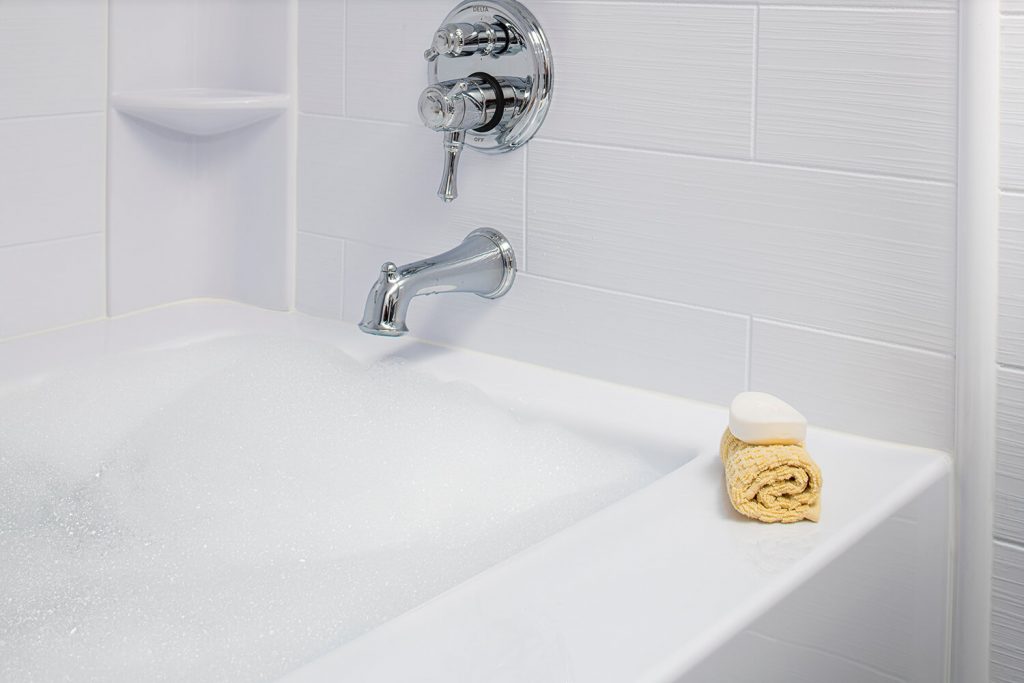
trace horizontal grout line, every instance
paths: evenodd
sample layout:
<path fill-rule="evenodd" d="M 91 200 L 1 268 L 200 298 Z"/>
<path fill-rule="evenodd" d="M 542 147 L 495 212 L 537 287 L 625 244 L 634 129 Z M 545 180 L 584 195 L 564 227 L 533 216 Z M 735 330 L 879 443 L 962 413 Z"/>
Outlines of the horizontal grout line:
<path fill-rule="evenodd" d="M 749 312 L 719 309 L 686 302 L 669 300 L 582 283 L 557 278 L 525 271 L 518 273 L 520 277 L 577 288 L 611 296 L 622 297 L 712 314 L 744 319 L 749 319 L 752 332 L 753 322 L 762 322 L 792 329 L 905 351 L 925 354 L 940 359 L 955 359 L 955 353 L 942 351 L 859 336 L 812 326 L 776 320 Z M 382 250 L 398 250 L 407 252 L 420 258 L 429 256 L 418 251 L 375 242 L 342 237 L 322 235 Z"/>
<path fill-rule="evenodd" d="M 912 6 L 879 6 L 855 4 L 835 5 L 795 4 L 791 2 L 773 2 L 769 0 L 761 0 L 753 2 L 732 2 L 710 3 L 705 0 L 678 0 L 674 2 L 661 2 L 645 0 L 638 0 L 634 2 L 619 0 L 551 0 L 550 5 L 612 5 L 628 7 L 646 6 L 669 7 L 687 6 L 714 9 L 721 7 L 758 7 L 776 9 L 788 9 L 819 11 L 884 12 L 909 12 L 926 14 L 939 13 L 956 13 L 956 8 L 924 8 Z"/>
<path fill-rule="evenodd" d="M 919 14 L 948 14 L 955 15 L 957 11 L 956 7 L 944 8 L 939 7 L 927 8 L 908 6 L 845 5 L 826 5 L 778 3 L 761 1 L 758 5 L 763 9 L 776 9 L 826 12 L 831 11 L 877 13 L 893 13 L 897 12 Z"/>
<path fill-rule="evenodd" d="M 540 281 L 569 286 L 612 296 L 624 297 L 665 305 L 684 308 L 696 311 L 745 319 L 750 317 L 749 313 L 738 312 L 712 308 L 690 303 L 669 300 L 628 292 L 610 289 L 588 284 L 569 281 L 528 272 L 522 272 L 521 276 Z"/>
<path fill-rule="evenodd" d="M 639 147 L 632 147 L 609 144 L 567 140 L 538 136 L 533 142 L 595 149 L 650 154 L 678 158 L 729 162 L 741 164 L 748 164 L 760 167 L 816 172 L 874 180 L 893 180 L 949 188 L 955 187 L 955 181 L 894 174 L 875 173 L 834 167 L 790 163 L 751 158 L 747 156 L 735 156 L 707 155 L 695 153 Z M 420 127 L 413 123 L 361 118 L 329 114 L 300 112 L 301 116 L 342 121 L 414 128 Z"/>
<path fill-rule="evenodd" d="M 954 359 L 953 352 L 943 352 L 930 349 L 858 336 L 811 326 L 779 321 L 748 312 L 724 310 L 691 303 L 668 300 L 581 283 L 564 280 L 534 273 L 521 273 L 525 277 L 575 287 L 608 295 L 626 297 L 661 304 L 685 308 L 691 310 L 738 318 L 749 319 L 752 327 L 754 322 L 763 322 L 793 329 L 836 337 L 859 342 L 877 345 L 904 351 L 917 352 L 944 359 Z"/>
<path fill-rule="evenodd" d="M 309 117 L 361 123 L 377 124 L 410 128 L 418 128 L 419 125 L 411 122 L 393 121 L 382 119 L 374 119 L 357 117 L 346 115 L 309 112 L 299 111 L 300 117 Z"/>
<path fill-rule="evenodd" d="M 9 121 L 43 120 L 101 115 L 106 115 L 107 109 L 101 110 L 91 110 L 45 114 L 28 115 L 5 117 L 0 116 L 0 122 Z"/>
<path fill-rule="evenodd" d="M 756 163 L 757 160 L 746 154 L 734 156 L 726 155 L 703 154 L 699 153 L 639 146 L 616 145 L 616 144 L 563 139 L 538 134 L 535 142 L 612 151 L 633 152 L 673 157 L 744 163 Z"/>
<path fill-rule="evenodd" d="M 21 242 L 9 244 L 0 244 L 0 251 L 8 249 L 14 249 L 32 246 L 39 246 L 99 236 L 103 236 L 106 231 L 102 229 L 91 232 L 68 236 L 25 242 Z"/>
<path fill-rule="evenodd" d="M 870 179 L 903 181 L 950 188 L 955 187 L 955 182 L 915 176 L 866 172 L 837 167 L 797 164 L 745 157 L 718 156 L 648 148 L 619 146 L 610 144 L 562 140 L 538 136 L 537 141 L 552 144 L 615 151 L 637 152 L 663 156 L 732 162 L 764 167 L 818 172 Z"/>
<path fill-rule="evenodd" d="M 389 245 L 381 243 L 347 237 L 337 237 L 320 233 L 310 233 L 342 240 L 347 244 L 358 245 L 388 251 L 401 251 L 406 253 L 417 259 L 429 258 L 430 254 L 421 250 L 411 249 L 403 247 L 397 247 L 393 244 Z M 523 275 L 526 273 L 520 273 L 516 275 Z"/>
<path fill-rule="evenodd" d="M 1001 370 L 1005 370 L 1015 374 L 1024 374 L 1024 366 L 1008 363 L 997 362 L 997 368 Z"/>
<path fill-rule="evenodd" d="M 296 229 L 297 234 L 319 237 L 332 240 L 341 241 L 347 241 L 348 238 L 331 235 L 308 230 Z"/>
<path fill-rule="evenodd" d="M 791 329 L 810 332 L 841 339 L 880 346 L 898 350 L 920 353 L 943 359 L 955 359 L 955 352 L 946 352 L 910 345 L 869 338 L 817 327 L 775 320 L 754 315 L 754 322 L 761 322 Z"/>
<path fill-rule="evenodd" d="M 1024 552 L 1024 545 L 1019 542 L 996 535 L 994 535 L 993 538 L 994 543 L 1008 549 L 1017 550 Z"/>

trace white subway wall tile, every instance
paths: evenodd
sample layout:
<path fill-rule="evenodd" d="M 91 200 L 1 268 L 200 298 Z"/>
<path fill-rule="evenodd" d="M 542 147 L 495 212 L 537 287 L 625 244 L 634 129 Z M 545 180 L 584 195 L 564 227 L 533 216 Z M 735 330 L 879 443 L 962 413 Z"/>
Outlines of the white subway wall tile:
<path fill-rule="evenodd" d="M 199 3 L 162 0 L 109 0 L 110 28 L 109 61 L 110 92 L 172 88 L 197 87 L 197 25 L 199 21 Z M 164 54 L 167 58 L 153 58 Z"/>
<path fill-rule="evenodd" d="M 330 318 L 342 318 L 342 275 L 344 264 L 344 240 L 303 232 L 299 232 L 297 239 L 297 256 L 296 309 L 305 313 Z"/>
<path fill-rule="evenodd" d="M 4 0 L 0 7 L 0 118 L 18 117 L 105 110 L 106 105 L 106 62 L 107 0 Z"/>
<path fill-rule="evenodd" d="M 952 351 L 954 322 L 955 214 L 953 189 L 944 185 L 642 152 L 590 148 L 546 142 L 534 142 L 529 151 L 528 269 L 534 274 L 716 309 L 753 314 L 774 319 L 938 351 Z"/>
<path fill-rule="evenodd" d="M 1000 304 L 999 361 L 1005 364 L 1024 366 L 1024 195 L 1003 193 L 1001 197 L 1000 218 Z"/>
<path fill-rule="evenodd" d="M 299 108 L 302 112 L 339 115 L 344 114 L 345 20 L 346 0 L 300 0 L 298 6 L 298 32 Z"/>
<path fill-rule="evenodd" d="M 288 38 L 289 2 L 284 0 L 202 0 L 196 3 L 197 19 L 194 25 L 196 40 L 196 85 L 202 87 L 277 92 L 285 92 L 288 87 L 290 42 Z M 171 0 L 171 4 L 177 4 L 177 0 Z"/>
<path fill-rule="evenodd" d="M 761 6 L 783 5 L 788 6 L 805 6 L 817 8 L 871 8 L 894 9 L 933 10 L 948 10 L 955 11 L 958 6 L 958 0 L 758 0 Z"/>
<path fill-rule="evenodd" d="M 754 30 L 755 12 L 753 7 L 664 4 L 659 5 L 611 4 L 539 2 L 534 8 L 553 47 L 557 71 L 553 107 L 540 133 L 541 137 L 743 158 L 750 157 Z M 671 27 L 671 45 L 660 48 L 652 46 L 652 27 Z"/>
<path fill-rule="evenodd" d="M 436 196 L 442 165 L 441 136 L 418 126 L 363 122 L 330 117 L 304 115 L 300 117 L 299 150 L 298 226 L 302 231 L 431 253 L 451 249 L 476 227 L 491 227 L 503 232 L 517 251 L 523 252 L 523 182 L 525 150 L 494 157 L 465 149 L 459 171 L 459 200 L 447 205 Z"/>
<path fill-rule="evenodd" d="M 1024 190 L 1024 16 L 1003 16 L 1002 20 L 1001 39 L 1001 182 L 1003 188 Z"/>
<path fill-rule="evenodd" d="M 481 350 L 589 376 L 716 403 L 725 403 L 744 388 L 748 330 L 746 318 L 541 279 L 522 274 L 509 294 L 498 300 L 488 300 L 468 294 L 413 299 L 407 323 L 413 335 L 430 340 Z M 366 296 L 384 260 L 404 261 L 420 257 L 416 254 L 348 242 L 345 257 L 345 319 L 356 323 L 361 317 Z"/>
<path fill-rule="evenodd" d="M 426 69 L 423 53 L 429 46 L 434 32 L 455 4 L 447 0 L 347 0 L 348 9 L 345 45 L 346 112 L 349 117 L 411 123 L 421 126 L 417 111 L 418 97 L 427 84 Z M 366 30 L 376 26 L 380 30 Z"/>
<path fill-rule="evenodd" d="M 805 414 L 812 424 L 889 440 L 949 450 L 953 447 L 954 361 L 952 357 L 763 321 L 754 320 L 752 339 L 750 389 L 777 394 Z"/>
<path fill-rule="evenodd" d="M 995 683 L 1017 683 L 1024 680 L 1024 546 L 1024 484 L 1024 368 L 1003 366 L 999 370 L 994 526 L 995 543 L 991 644 L 991 680 Z M 1000 299 L 999 362 L 1024 367 L 1024 193 L 1024 103 L 1024 16 L 1004 16 L 1001 21 L 1001 184 L 1004 190 L 1000 198 Z M 1002 0 L 1002 11 L 1024 11 L 1022 0 Z"/>
<path fill-rule="evenodd" d="M 995 520 L 995 534 L 997 538 L 1024 545 L 1024 371 L 1013 369 L 1000 368 L 999 375 Z"/>
<path fill-rule="evenodd" d="M 0 338 L 18 335 L 100 317 L 105 314 L 105 259 L 104 238 L 101 233 L 48 242 L 0 248 Z"/>
<path fill-rule="evenodd" d="M 105 228 L 105 144 L 106 116 L 101 113 L 69 116 L 0 120 L 0 247 L 94 233 Z"/>
<path fill-rule="evenodd" d="M 756 156 L 762 159 L 950 181 L 954 178 L 957 140 L 957 20 L 955 12 L 853 11 L 846 9 L 794 9 L 762 8 L 760 15 L 758 70 Z"/>
<path fill-rule="evenodd" d="M 1024 678 L 1024 547 L 996 542 L 994 550 L 994 570 L 992 626 L 992 660 L 991 683 L 1020 683 Z"/>
<path fill-rule="evenodd" d="M 202 296 L 211 288 L 208 273 L 225 273 L 228 269 L 215 263 L 212 255 L 232 253 L 224 246 L 223 229 L 213 230 L 201 219 L 201 198 L 195 190 L 195 138 L 162 130 L 115 112 L 110 121 L 109 191 L 112 199 L 108 207 L 109 299 L 111 314 L 118 315 L 178 300 Z"/>

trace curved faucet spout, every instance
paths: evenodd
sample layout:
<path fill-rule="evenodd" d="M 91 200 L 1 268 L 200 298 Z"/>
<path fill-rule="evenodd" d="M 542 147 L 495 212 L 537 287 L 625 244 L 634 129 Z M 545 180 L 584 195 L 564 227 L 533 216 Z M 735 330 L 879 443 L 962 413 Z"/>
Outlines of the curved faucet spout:
<path fill-rule="evenodd" d="M 516 270 L 515 255 L 507 239 L 498 231 L 486 227 L 471 232 L 458 247 L 439 255 L 401 266 L 389 262 L 384 264 L 368 296 L 360 329 L 369 334 L 395 337 L 407 334 L 406 316 L 411 299 L 417 296 L 453 292 L 468 292 L 487 298 L 499 298 L 508 292 L 514 281 Z"/>

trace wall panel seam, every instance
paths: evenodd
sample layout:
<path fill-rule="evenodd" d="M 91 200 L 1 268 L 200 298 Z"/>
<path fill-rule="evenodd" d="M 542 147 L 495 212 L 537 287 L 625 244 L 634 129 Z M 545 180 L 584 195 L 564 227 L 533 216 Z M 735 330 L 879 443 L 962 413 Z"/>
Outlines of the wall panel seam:
<path fill-rule="evenodd" d="M 766 168 L 787 169 L 838 175 L 867 179 L 901 181 L 955 189 L 955 181 L 898 174 L 877 173 L 847 168 L 794 163 L 737 157 L 662 150 L 649 148 L 625 146 L 551 138 L 539 135 L 534 141 L 552 145 L 573 146 L 611 151 L 640 153 L 686 159 L 718 161 L 753 165 Z M 349 122 L 413 128 L 419 128 L 417 124 L 406 122 L 377 119 L 372 119 L 302 111 L 301 116 L 335 120 L 339 122 Z"/>
<path fill-rule="evenodd" d="M 801 331 L 814 333 L 851 341 L 875 345 L 895 350 L 921 353 L 932 357 L 950 360 L 955 359 L 955 354 L 951 351 L 943 351 L 871 338 L 797 323 L 781 321 L 753 314 L 754 322 L 764 323 Z"/>
<path fill-rule="evenodd" d="M 36 240 L 25 242 L 20 242 L 9 244 L 0 244 L 0 251 L 5 250 L 16 249 L 34 246 L 40 246 L 93 237 L 100 235 L 105 236 L 106 230 L 102 227 L 77 234 L 64 236 L 50 239 Z"/>
<path fill-rule="evenodd" d="M 1005 539 L 998 537 L 994 537 L 994 543 L 1006 549 L 1024 552 L 1024 544 L 1014 541 Z"/>
<path fill-rule="evenodd" d="M 10 121 L 43 120 L 102 115 L 106 115 L 106 110 L 102 109 L 90 110 L 73 111 L 44 114 L 38 114 L 14 116 L 0 116 L 0 123 Z"/>

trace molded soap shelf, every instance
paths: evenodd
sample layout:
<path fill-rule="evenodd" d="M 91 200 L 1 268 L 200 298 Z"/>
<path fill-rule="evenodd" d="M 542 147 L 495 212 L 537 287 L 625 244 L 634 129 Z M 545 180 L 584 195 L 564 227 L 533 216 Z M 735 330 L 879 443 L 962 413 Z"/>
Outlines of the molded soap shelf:
<path fill-rule="evenodd" d="M 195 88 L 182 89 L 124 92 L 111 95 L 111 106 L 124 114 L 176 131 L 197 136 L 211 136 L 235 130 L 278 115 L 288 107 L 288 94 L 250 91 Z"/>

